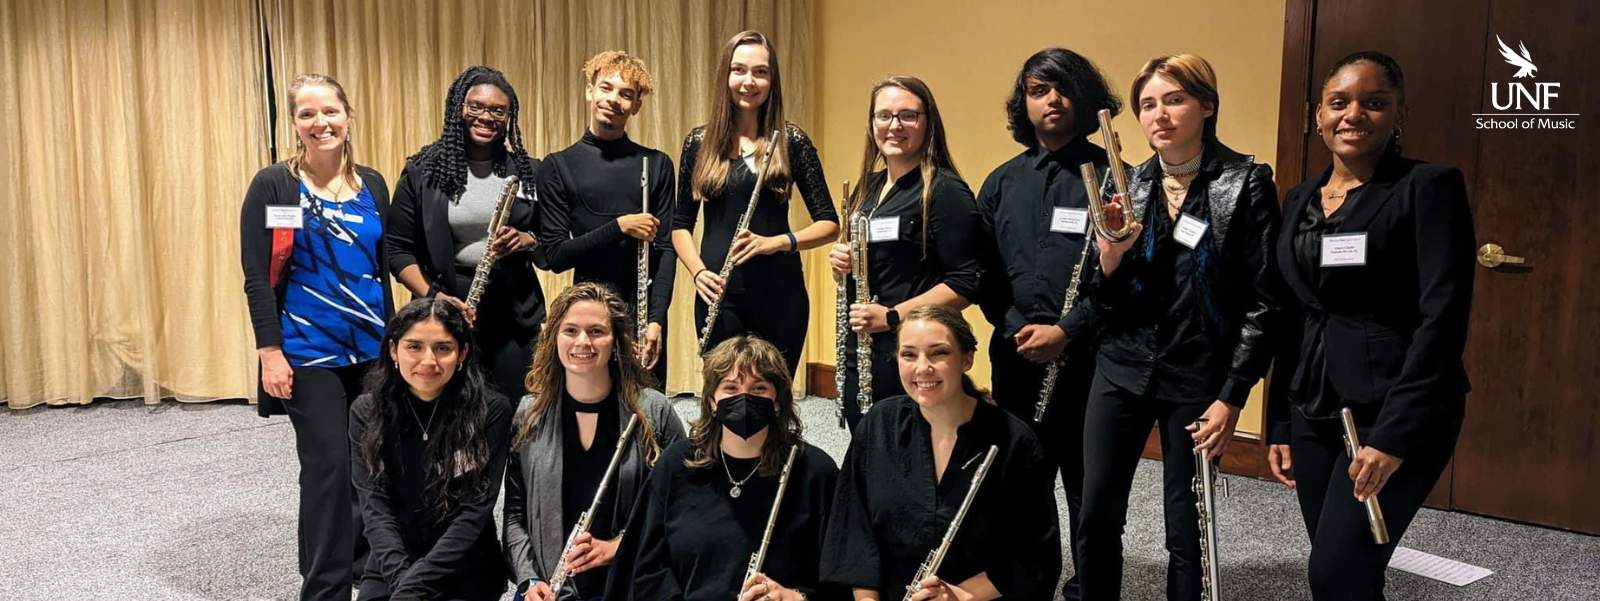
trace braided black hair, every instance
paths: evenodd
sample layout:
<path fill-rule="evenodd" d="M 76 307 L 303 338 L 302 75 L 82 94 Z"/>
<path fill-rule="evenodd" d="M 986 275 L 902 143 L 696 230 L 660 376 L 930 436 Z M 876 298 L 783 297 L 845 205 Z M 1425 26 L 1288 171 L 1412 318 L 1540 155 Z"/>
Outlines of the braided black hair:
<path fill-rule="evenodd" d="M 463 115 L 463 106 L 467 92 L 477 85 L 490 84 L 499 88 L 509 99 L 510 103 L 503 135 L 504 144 L 495 146 L 494 173 L 499 176 L 515 175 L 526 185 L 531 186 L 535 175 L 534 164 L 524 146 L 519 124 L 519 100 L 513 88 L 502 72 L 491 67 L 476 65 L 465 70 L 452 83 L 445 101 L 442 128 L 439 138 L 407 159 L 408 164 L 420 171 L 427 185 L 435 188 L 452 197 L 464 190 L 467 177 L 466 151 L 468 122 Z"/>

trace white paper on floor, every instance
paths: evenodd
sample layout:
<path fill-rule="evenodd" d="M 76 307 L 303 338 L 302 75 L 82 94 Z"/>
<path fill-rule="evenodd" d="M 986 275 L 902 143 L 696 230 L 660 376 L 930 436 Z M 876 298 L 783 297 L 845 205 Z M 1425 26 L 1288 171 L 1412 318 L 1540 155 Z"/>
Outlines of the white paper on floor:
<path fill-rule="evenodd" d="M 1397 547 L 1389 563 L 1388 567 L 1458 586 L 1464 586 L 1492 574 L 1491 570 L 1404 547 Z"/>

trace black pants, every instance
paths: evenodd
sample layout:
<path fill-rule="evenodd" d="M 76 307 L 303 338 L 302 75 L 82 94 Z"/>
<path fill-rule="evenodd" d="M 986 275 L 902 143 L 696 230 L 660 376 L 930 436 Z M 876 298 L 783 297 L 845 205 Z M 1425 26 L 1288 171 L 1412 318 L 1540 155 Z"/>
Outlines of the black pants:
<path fill-rule="evenodd" d="M 777 283 L 769 283 L 747 278 L 745 288 L 739 292 L 729 291 L 720 302 L 718 317 L 705 348 L 707 352 L 722 341 L 739 334 L 754 334 L 772 343 L 783 356 L 792 376 L 796 375 L 805 341 L 809 315 L 809 301 L 804 287 Z M 697 298 L 695 312 L 696 336 L 704 325 L 709 306 Z"/>
<path fill-rule="evenodd" d="M 540 324 L 534 323 L 530 329 L 518 325 L 512 304 L 504 296 L 503 288 L 492 284 L 480 301 L 474 326 L 474 341 L 477 347 L 476 354 L 491 386 L 506 396 L 514 405 L 526 394 L 524 380 L 531 366 L 533 347 L 537 340 Z M 456 273 L 458 290 L 469 290 L 475 270 L 462 269 Z M 491 297 L 490 292 L 499 293 Z"/>
<path fill-rule="evenodd" d="M 1049 405 L 1042 422 L 1036 424 L 1033 420 L 1046 369 L 1044 365 L 1029 361 L 1017 354 L 1014 341 L 997 329 L 989 344 L 993 395 L 1000 406 L 1032 425 L 1053 461 L 1057 464 L 1065 492 L 1068 510 L 1068 535 L 1075 574 L 1063 585 L 1062 597 L 1068 601 L 1080 600 L 1080 567 L 1077 562 L 1082 553 L 1080 519 L 1082 512 L 1084 477 L 1084 422 L 1087 399 L 1094 372 L 1094 357 L 1090 348 L 1073 349 L 1058 376 Z"/>
<path fill-rule="evenodd" d="M 1158 429 L 1163 455 L 1165 546 L 1168 552 L 1167 597 L 1174 601 L 1195 601 L 1201 598 L 1196 497 L 1191 487 L 1194 474 L 1193 441 L 1186 428 L 1208 409 L 1205 403 L 1174 403 L 1121 389 L 1101 375 L 1094 376 L 1085 417 L 1084 452 L 1085 465 L 1083 509 L 1080 521 L 1082 555 L 1077 559 L 1084 600 L 1116 600 L 1121 598 L 1123 552 L 1122 539 L 1133 478 L 1152 424 Z"/>
<path fill-rule="evenodd" d="M 906 394 L 899 377 L 897 360 L 895 356 L 893 344 L 895 335 L 891 332 L 872 334 L 871 363 L 872 393 L 871 398 L 873 402 L 894 396 Z M 856 335 L 852 332 L 847 339 L 847 360 L 843 367 L 846 371 L 845 386 L 841 393 L 843 423 L 852 431 L 863 415 L 862 409 L 856 402 L 859 380 L 856 355 Z"/>
<path fill-rule="evenodd" d="M 299 569 L 303 582 L 300 598 L 304 601 L 348 601 L 352 584 L 359 582 L 365 569 L 368 546 L 364 537 L 359 502 L 352 483 L 349 435 L 349 407 L 361 390 L 361 380 L 373 362 L 337 368 L 293 367 L 292 398 L 283 403 L 295 432 L 297 453 L 300 466 L 298 531 Z"/>
<path fill-rule="evenodd" d="M 1363 504 L 1355 500 L 1349 472 L 1350 459 L 1344 452 L 1342 427 L 1337 419 L 1308 420 L 1291 407 L 1292 421 L 1291 456 L 1297 496 L 1312 545 L 1309 567 L 1310 590 L 1316 601 L 1382 601 L 1387 565 L 1399 541 L 1441 475 L 1452 454 L 1460 428 L 1459 418 L 1448 424 L 1442 424 L 1434 438 L 1436 442 L 1421 446 L 1406 459 L 1378 493 L 1391 543 L 1377 546 L 1371 537 Z M 1375 418 L 1375 411 L 1356 409 L 1357 433 L 1365 436 Z"/>

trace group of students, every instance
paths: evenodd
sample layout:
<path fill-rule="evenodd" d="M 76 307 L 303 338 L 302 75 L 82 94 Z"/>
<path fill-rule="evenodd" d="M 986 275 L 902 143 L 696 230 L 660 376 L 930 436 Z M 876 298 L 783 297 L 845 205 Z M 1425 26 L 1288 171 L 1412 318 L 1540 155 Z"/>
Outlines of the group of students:
<path fill-rule="evenodd" d="M 1473 224 L 1460 171 L 1400 156 L 1406 94 L 1400 65 L 1381 52 L 1352 53 L 1323 79 L 1315 122 L 1334 164 L 1278 201 L 1269 167 L 1222 144 L 1215 133 L 1220 97 L 1212 66 L 1193 54 L 1156 57 L 1134 77 L 1128 100 L 1155 155 L 1137 167 L 1114 162 L 1090 138 L 1122 104 L 1093 63 L 1068 49 L 1046 48 L 1024 62 L 1005 107 L 1012 137 L 1026 149 L 994 170 L 975 196 L 954 166 L 933 92 L 917 77 L 893 76 L 871 88 L 859 182 L 836 212 L 813 143 L 783 116 L 777 52 L 760 32 L 740 32 L 724 46 L 705 125 L 687 135 L 676 175 L 668 154 L 633 143 L 624 132 L 653 86 L 643 62 L 623 52 L 601 52 L 582 67 L 590 122 L 580 142 L 538 161 L 522 147 L 516 93 L 498 70 L 473 66 L 450 86 L 441 136 L 408 160 L 392 199 L 381 174 L 356 164 L 348 137 L 355 117 L 343 88 L 328 76 L 302 75 L 287 90 L 298 143 L 294 157 L 258 172 L 240 217 L 245 285 L 261 361 L 261 411 L 289 413 L 299 454 L 302 599 L 340 599 L 357 583 L 362 599 L 496 599 L 511 581 L 525 600 L 1052 599 L 1068 548 L 1075 574 L 1059 592 L 1068 599 L 1120 599 L 1123 530 L 1134 469 L 1152 425 L 1162 444 L 1169 599 L 1202 597 L 1193 453 L 1213 462 L 1225 450 L 1250 388 L 1274 365 L 1267 458 L 1275 476 L 1296 491 L 1312 543 L 1309 584 L 1316 599 L 1380 599 L 1387 559 L 1452 453 L 1468 385 L 1462 364 L 1472 283 Z M 797 251 L 833 243 L 828 260 L 850 295 L 865 281 L 873 302 L 849 305 L 844 325 L 871 341 L 867 350 L 846 336 L 841 415 L 853 438 L 840 466 L 805 440 L 792 389 L 810 312 Z M 678 261 L 694 276 L 697 334 L 713 303 L 720 310 L 707 335 L 699 416 L 685 429 L 664 395 L 666 310 Z M 960 310 L 975 303 L 991 323 L 992 391 L 967 377 L 979 344 Z M 961 509 L 988 449 L 996 454 L 935 574 L 910 582 Z M 1372 543 L 1361 502 L 1379 492 L 1393 543 Z M 534 270 L 574 271 L 576 283 L 546 304 Z M 764 563 L 747 579 L 751 554 L 760 546 L 781 479 L 786 483 Z M 1351 408 L 1366 446 L 1345 457 L 1338 415 Z M 1087 190 L 1083 178 L 1108 179 L 1126 168 L 1127 196 Z M 1053 491 L 1058 472 L 1068 498 L 1068 537 L 1062 541 Z M 791 231 L 788 200 L 797 188 L 813 223 Z M 494 265 L 477 304 L 465 302 L 485 252 Z M 395 312 L 386 290 L 392 276 L 419 298 Z M 1096 234 L 1097 225 L 1122 220 L 1132 233 L 1119 241 Z M 504 226 L 488 231 L 503 195 L 514 194 Z M 495 532 L 493 510 L 504 481 L 503 532 Z M 1060 370 L 1049 397 L 1040 400 L 1047 371 Z M 858 234 L 838 244 L 841 216 Z"/>

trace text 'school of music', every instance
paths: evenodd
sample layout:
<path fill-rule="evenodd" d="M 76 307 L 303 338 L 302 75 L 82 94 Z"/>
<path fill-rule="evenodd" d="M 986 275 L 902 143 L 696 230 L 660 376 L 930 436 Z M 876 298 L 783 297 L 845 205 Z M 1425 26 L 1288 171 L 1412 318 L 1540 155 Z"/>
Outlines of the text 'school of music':
<path fill-rule="evenodd" d="M 261 412 L 290 416 L 300 465 L 301 598 L 422 599 L 497 599 L 511 586 L 521 600 L 1118 599 L 1122 575 L 1121 538 L 1135 466 L 1152 425 L 1163 439 L 1169 599 L 1224 599 L 1230 586 L 1216 527 L 1219 460 L 1251 387 L 1274 363 L 1287 382 L 1270 405 L 1267 460 L 1275 477 L 1296 490 L 1311 541 L 1309 585 L 1315 599 L 1381 598 L 1386 563 L 1447 461 L 1459 431 L 1467 382 L 1461 361 L 1472 285 L 1473 228 L 1460 171 L 1402 155 L 1406 84 L 1400 64 L 1378 51 L 1350 54 L 1323 77 L 1315 127 L 1334 163 L 1278 200 L 1269 167 L 1217 138 L 1221 88 L 1204 58 L 1182 54 L 1150 59 L 1122 98 L 1087 58 L 1060 47 L 1041 50 L 1020 66 L 1005 110 L 1019 153 L 989 173 L 975 192 L 954 165 L 934 92 L 916 76 L 892 76 L 871 87 L 861 168 L 834 199 L 811 138 L 783 114 L 779 53 L 761 32 L 734 35 L 722 49 L 706 123 L 687 134 L 676 170 L 669 154 L 637 144 L 626 131 L 654 90 L 645 62 L 624 52 L 603 51 L 581 66 L 589 126 L 571 146 L 539 160 L 524 149 L 516 91 L 495 68 L 470 67 L 449 86 L 439 137 L 410 156 L 395 183 L 360 162 L 348 140 L 355 113 L 344 88 L 329 75 L 300 75 L 287 90 L 297 142 L 294 155 L 257 173 L 241 208 L 241 259 L 261 369 Z M 838 419 L 853 437 L 841 464 L 806 442 L 791 386 L 810 323 L 799 251 L 826 245 L 834 276 Z M 693 276 L 696 322 L 672 326 L 693 334 L 705 361 L 698 418 L 684 425 L 660 390 L 675 263 Z M 967 377 L 980 344 L 959 310 L 975 303 L 993 326 L 991 389 Z M 1112 121 L 1135 118 L 1155 155 L 1140 165 L 1124 164 Z M 534 271 L 571 272 L 576 283 L 547 302 Z M 1069 529 L 1060 532 L 1054 481 L 1065 484 Z M 792 231 L 788 203 L 799 196 L 812 220 Z M 417 299 L 396 309 L 387 290 L 397 283 Z M 503 489 L 502 531 L 492 514 Z"/>

